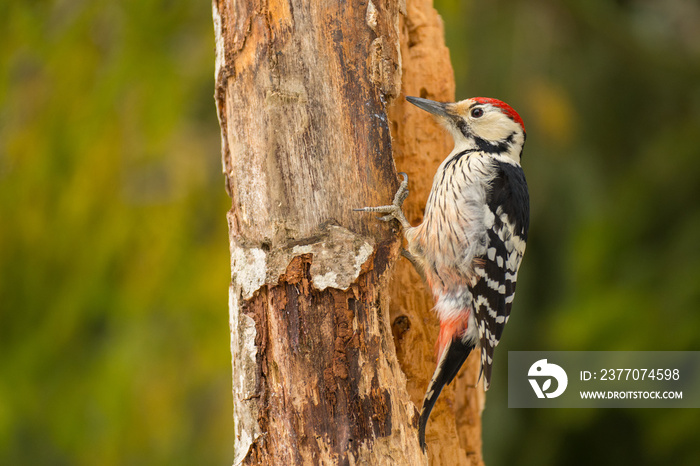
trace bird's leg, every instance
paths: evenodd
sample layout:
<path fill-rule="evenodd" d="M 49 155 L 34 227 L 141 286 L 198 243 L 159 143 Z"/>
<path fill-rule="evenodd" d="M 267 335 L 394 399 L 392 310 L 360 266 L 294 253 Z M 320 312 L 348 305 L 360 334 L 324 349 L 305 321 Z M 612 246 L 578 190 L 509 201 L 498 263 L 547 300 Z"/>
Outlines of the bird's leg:
<path fill-rule="evenodd" d="M 424 283 L 428 283 L 423 265 L 419 262 L 415 256 L 407 250 L 401 247 L 401 253 L 405 258 L 409 260 L 418 274 L 421 278 Z"/>
<path fill-rule="evenodd" d="M 410 223 L 406 219 L 401 208 L 404 201 L 409 193 L 407 188 L 408 182 L 408 177 L 406 173 L 401 172 L 403 179 L 394 197 L 393 203 L 389 205 L 374 207 L 368 207 L 353 209 L 355 211 L 370 212 L 374 212 L 387 215 L 378 218 L 379 220 L 388 221 L 395 219 L 399 221 L 404 230 L 411 227 Z"/>

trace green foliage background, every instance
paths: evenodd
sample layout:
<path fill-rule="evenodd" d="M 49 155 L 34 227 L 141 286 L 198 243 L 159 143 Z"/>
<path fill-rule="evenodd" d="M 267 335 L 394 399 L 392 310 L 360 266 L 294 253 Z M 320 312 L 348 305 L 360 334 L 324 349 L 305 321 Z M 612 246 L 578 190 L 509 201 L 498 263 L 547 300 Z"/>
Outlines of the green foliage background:
<path fill-rule="evenodd" d="M 226 304 L 229 276 L 225 215 L 229 206 L 220 169 L 219 133 L 213 102 L 213 36 L 209 2 L 126 0 L 120 2 L 15 0 L 0 3 L 0 343 L 0 464 L 94 465 L 229 464 L 232 458 L 230 363 Z M 700 6 L 694 0 L 465 0 L 435 0 L 444 19 L 461 99 L 479 94 L 509 101 L 524 117 L 529 135 L 523 162 L 531 189 L 532 227 L 513 316 L 497 354 L 494 381 L 484 414 L 484 452 L 488 465 L 700 464 L 700 417 L 695 410 L 508 410 L 505 387 L 507 350 L 700 350 L 700 246 Z"/>
<path fill-rule="evenodd" d="M 225 213 L 229 206 L 221 173 L 218 125 L 213 100 L 214 42 L 209 2 L 138 0 L 111 2 L 65 1 L 4 1 L 0 3 L 0 259 L 0 465 L 157 465 L 231 464 L 233 432 L 227 302 L 229 275 Z"/>

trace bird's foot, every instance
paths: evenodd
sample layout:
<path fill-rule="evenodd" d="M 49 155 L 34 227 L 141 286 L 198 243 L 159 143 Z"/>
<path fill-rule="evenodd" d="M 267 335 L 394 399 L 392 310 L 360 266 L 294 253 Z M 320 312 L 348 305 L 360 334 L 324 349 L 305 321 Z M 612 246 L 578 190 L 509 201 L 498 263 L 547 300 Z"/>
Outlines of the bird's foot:
<path fill-rule="evenodd" d="M 374 207 L 368 207 L 353 209 L 354 211 L 373 212 L 384 214 L 386 214 L 378 219 L 384 221 L 389 221 L 394 219 L 398 220 L 404 229 L 411 228 L 410 224 L 406 219 L 401 207 L 409 192 L 407 188 L 408 182 L 408 177 L 406 173 L 401 172 L 403 179 L 394 197 L 393 203 L 389 205 Z"/>

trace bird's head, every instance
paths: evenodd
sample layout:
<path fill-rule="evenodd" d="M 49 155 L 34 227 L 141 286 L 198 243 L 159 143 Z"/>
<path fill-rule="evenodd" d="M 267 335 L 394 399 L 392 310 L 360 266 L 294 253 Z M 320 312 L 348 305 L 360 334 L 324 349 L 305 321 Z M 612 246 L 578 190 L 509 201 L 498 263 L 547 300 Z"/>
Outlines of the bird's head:
<path fill-rule="evenodd" d="M 453 137 L 455 144 L 455 150 L 460 151 L 470 149 L 476 149 L 489 153 L 507 156 L 519 164 L 526 135 L 523 120 L 511 106 L 497 99 L 478 97 L 468 99 L 454 103 L 442 103 L 416 97 L 407 97 L 408 101 L 422 109 L 434 115 L 447 129 Z"/>

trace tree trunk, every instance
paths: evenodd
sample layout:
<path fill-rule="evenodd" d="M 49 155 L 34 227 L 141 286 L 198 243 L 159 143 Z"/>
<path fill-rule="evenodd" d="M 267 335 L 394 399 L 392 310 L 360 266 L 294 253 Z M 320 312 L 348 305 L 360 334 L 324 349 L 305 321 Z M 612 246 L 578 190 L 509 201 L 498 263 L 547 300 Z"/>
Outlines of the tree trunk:
<path fill-rule="evenodd" d="M 230 314 L 235 433 L 235 464 L 426 464 L 417 440 L 417 408 L 435 362 L 432 349 L 435 333 L 430 300 L 419 281 L 400 262 L 398 278 L 390 285 L 401 242 L 397 225 L 379 222 L 371 215 L 351 211 L 353 207 L 387 204 L 398 186 L 392 151 L 390 124 L 400 166 L 411 175 L 407 214 L 417 223 L 436 163 L 450 151 L 443 137 L 431 124 L 405 109 L 399 96 L 404 53 L 404 76 L 412 81 L 408 91 L 450 98 L 454 87 L 440 22 L 430 3 L 393 1 L 357 2 L 318 0 L 215 0 L 213 6 L 217 48 L 216 99 L 222 134 L 223 166 L 232 207 L 228 214 L 232 271 Z M 480 451 L 479 415 L 469 419 L 475 428 L 459 451 L 454 419 L 445 403 L 438 405 L 429 430 L 430 455 L 444 464 L 466 464 L 465 451 Z M 434 436 L 438 424 L 450 425 L 444 435 Z M 394 294 L 390 320 L 390 289 L 405 289 Z M 449 454 L 433 455 L 443 447 L 455 450 Z M 437 47 L 439 64 L 429 47 Z M 435 66 L 424 75 L 418 70 Z"/>

